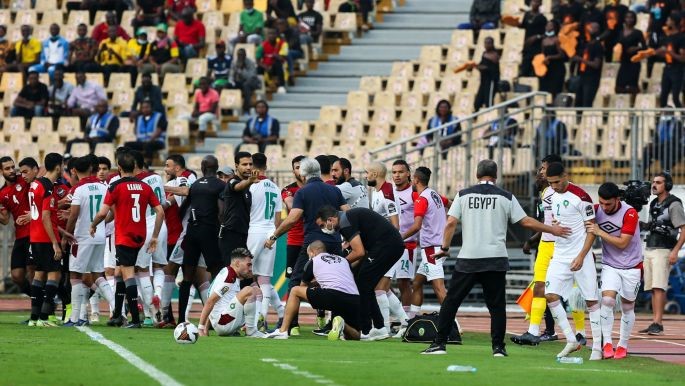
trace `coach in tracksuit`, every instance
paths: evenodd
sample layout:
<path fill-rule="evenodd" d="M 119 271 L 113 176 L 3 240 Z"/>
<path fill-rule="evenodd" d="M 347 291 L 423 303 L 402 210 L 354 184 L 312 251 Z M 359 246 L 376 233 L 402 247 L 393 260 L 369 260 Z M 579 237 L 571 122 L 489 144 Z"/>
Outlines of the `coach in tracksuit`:
<path fill-rule="evenodd" d="M 558 226 L 547 226 L 526 215 L 514 195 L 496 186 L 497 164 L 491 160 L 484 160 L 479 162 L 477 169 L 478 184 L 459 192 L 450 208 L 441 251 L 434 255 L 436 258 L 449 255 L 449 247 L 458 222 L 462 222 L 462 232 L 463 244 L 456 260 L 454 272 L 450 282 L 448 292 L 440 311 L 437 338 L 422 354 L 446 354 L 446 342 L 453 325 L 458 308 L 476 283 L 482 284 L 485 301 L 491 316 L 491 332 L 493 355 L 497 357 L 507 356 L 504 341 L 506 326 L 506 272 L 509 268 L 506 240 L 508 223 L 517 223 L 534 231 L 550 233 L 560 237 L 569 233 L 569 229 Z"/>

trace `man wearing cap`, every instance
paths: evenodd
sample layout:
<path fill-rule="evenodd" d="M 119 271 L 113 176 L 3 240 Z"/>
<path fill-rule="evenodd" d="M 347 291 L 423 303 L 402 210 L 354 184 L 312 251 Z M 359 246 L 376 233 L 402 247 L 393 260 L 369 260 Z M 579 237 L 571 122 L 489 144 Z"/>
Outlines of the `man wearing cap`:
<path fill-rule="evenodd" d="M 155 69 L 150 64 L 150 60 L 149 58 L 151 45 L 148 40 L 147 31 L 143 28 L 138 28 L 135 35 L 136 35 L 135 39 L 130 39 L 127 44 L 131 55 L 127 61 L 128 65 L 136 67 L 138 72 L 142 73 L 151 71 Z M 131 87 L 135 87 L 135 79 L 131 79 Z"/>
<path fill-rule="evenodd" d="M 235 174 L 234 169 L 228 166 L 225 166 L 218 170 L 217 177 L 225 183 L 227 183 Z"/>
<path fill-rule="evenodd" d="M 230 54 L 226 53 L 226 45 L 224 41 L 220 41 L 215 44 L 216 50 L 216 55 L 207 56 L 208 64 L 208 77 L 213 78 L 212 87 L 218 91 L 229 86 L 229 73 L 231 66 L 232 58 Z"/>
<path fill-rule="evenodd" d="M 156 40 L 152 43 L 150 51 L 150 62 L 154 70 L 162 79 L 168 73 L 176 73 L 180 72 L 180 68 L 179 51 L 177 43 L 167 35 L 167 25 L 163 23 L 157 24 Z"/>

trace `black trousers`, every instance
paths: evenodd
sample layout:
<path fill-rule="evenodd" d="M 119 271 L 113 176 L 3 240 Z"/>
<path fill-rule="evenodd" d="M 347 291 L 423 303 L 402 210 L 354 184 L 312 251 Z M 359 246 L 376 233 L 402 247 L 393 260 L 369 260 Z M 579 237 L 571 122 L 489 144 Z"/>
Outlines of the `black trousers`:
<path fill-rule="evenodd" d="M 233 251 L 237 248 L 247 248 L 247 234 L 236 232 L 229 230 L 225 229 L 220 233 L 219 240 L 219 248 L 223 265 L 230 265 L 230 256 Z"/>
<path fill-rule="evenodd" d="M 476 283 L 482 284 L 485 301 L 491 316 L 491 336 L 493 349 L 496 346 L 504 347 L 504 339 L 506 328 L 506 271 L 490 271 L 471 273 L 459 272 L 455 271 L 452 276 L 446 297 L 441 306 L 438 325 L 438 334 L 435 340 L 438 343 L 445 344 L 452 328 L 454 319 L 461 304 Z"/>
<path fill-rule="evenodd" d="M 375 294 L 375 288 L 380 280 L 401 257 L 404 251 L 404 243 L 399 239 L 399 243 L 395 243 L 371 248 L 368 252 L 368 257 L 363 258 L 358 271 L 356 272 L 355 279 L 360 295 L 360 325 L 363 332 L 368 333 L 372 326 L 376 328 L 382 328 L 384 325 L 384 320 L 379 307 Z"/>
<path fill-rule="evenodd" d="M 578 91 L 576 94 L 576 100 L 575 107 L 592 107 L 595 97 L 599 87 L 600 82 L 600 78 L 592 77 L 585 77 L 581 76 L 580 86 Z"/>
<path fill-rule="evenodd" d="M 680 108 L 682 105 L 680 98 L 683 82 L 683 67 L 681 66 L 666 65 L 663 71 L 660 98 L 660 107 L 667 107 L 669 92 L 672 96 L 675 107 Z"/>
<path fill-rule="evenodd" d="M 287 245 L 286 250 L 287 254 L 286 267 L 286 278 L 290 278 L 292 274 L 295 265 L 297 261 L 302 248 L 302 245 Z"/>

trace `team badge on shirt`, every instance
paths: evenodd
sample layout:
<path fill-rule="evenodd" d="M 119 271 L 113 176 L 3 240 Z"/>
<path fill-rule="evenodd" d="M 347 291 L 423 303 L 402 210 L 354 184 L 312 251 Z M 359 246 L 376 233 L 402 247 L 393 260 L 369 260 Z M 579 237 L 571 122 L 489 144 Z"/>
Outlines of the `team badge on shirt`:
<path fill-rule="evenodd" d="M 230 288 L 226 286 L 222 288 L 221 291 L 221 295 L 225 295 L 229 290 Z"/>
<path fill-rule="evenodd" d="M 594 215 L 594 209 L 592 205 L 587 205 L 585 209 L 586 211 L 586 216 L 590 216 Z"/>

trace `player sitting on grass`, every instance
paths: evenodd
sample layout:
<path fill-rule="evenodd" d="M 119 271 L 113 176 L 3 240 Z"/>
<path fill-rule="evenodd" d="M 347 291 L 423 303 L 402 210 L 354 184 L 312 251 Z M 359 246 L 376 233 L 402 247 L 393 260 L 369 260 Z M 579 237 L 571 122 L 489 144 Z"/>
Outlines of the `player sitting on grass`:
<path fill-rule="evenodd" d="M 208 323 L 210 323 L 219 336 L 230 336 L 237 332 L 245 324 L 247 337 L 261 338 L 265 335 L 257 330 L 255 302 L 257 296 L 260 292 L 258 287 L 250 286 L 240 289 L 241 280 L 253 278 L 252 269 L 252 254 L 246 248 L 237 248 L 230 254 L 230 266 L 222 269 L 212 283 L 210 290 L 210 295 L 203 307 L 198 327 L 201 336 L 208 336 Z"/>
<path fill-rule="evenodd" d="M 325 243 L 318 241 L 314 241 L 307 247 L 307 253 L 310 259 L 305 266 L 302 281 L 306 283 L 313 283 L 315 279 L 319 286 L 313 287 L 301 286 L 293 287 L 287 301 L 284 319 L 280 328 L 270 333 L 265 337 L 275 339 L 288 339 L 288 333 L 290 324 L 299 309 L 301 300 L 309 302 L 314 309 L 322 309 L 329 310 L 334 314 L 332 328 L 328 335 L 328 340 L 337 340 L 343 338 L 347 340 L 360 340 L 359 324 L 360 306 L 359 293 L 348 262 L 345 258 L 326 253 Z"/>

